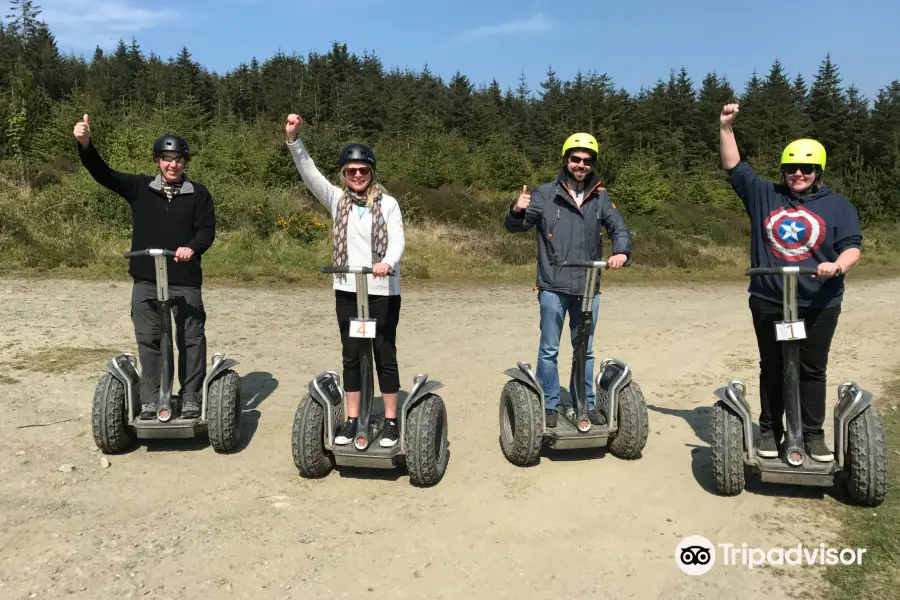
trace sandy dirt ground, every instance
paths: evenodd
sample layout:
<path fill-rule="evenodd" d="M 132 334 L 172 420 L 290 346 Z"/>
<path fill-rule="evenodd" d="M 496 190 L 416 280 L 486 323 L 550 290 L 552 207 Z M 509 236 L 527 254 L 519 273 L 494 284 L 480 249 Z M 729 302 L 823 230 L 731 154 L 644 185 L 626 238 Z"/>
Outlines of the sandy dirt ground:
<path fill-rule="evenodd" d="M 561 595 L 578 598 L 791 598 L 794 584 L 819 597 L 822 567 L 745 568 L 718 564 L 704 576 L 686 576 L 675 566 L 675 546 L 687 535 L 703 535 L 714 542 L 763 548 L 836 542 L 836 525 L 824 508 L 847 500 L 837 492 L 761 484 L 750 476 L 747 491 L 734 498 L 718 497 L 712 490 L 710 448 L 712 391 L 733 376 L 748 384 L 751 403 L 757 404 L 756 351 L 744 282 L 700 286 L 616 286 L 614 273 L 605 277 L 595 349 L 597 359 L 612 355 L 630 364 L 649 405 L 650 437 L 641 460 L 623 461 L 601 451 L 545 451 L 538 465 L 521 469 L 505 461 L 498 443 L 498 400 L 508 366 L 536 359 L 538 332 L 536 297 L 529 287 L 405 290 L 399 334 L 399 361 L 405 390 L 420 370 L 444 383 L 452 453 L 447 474 L 439 486 L 423 489 L 411 486 L 405 473 L 340 470 L 317 482 L 300 479 L 291 458 L 292 416 L 313 374 L 340 366 L 340 351 L 330 289 L 230 289 L 211 284 L 205 288 L 210 352 L 222 348 L 238 359 L 245 407 L 242 445 L 234 454 L 218 455 L 203 441 L 148 442 L 110 458 L 105 470 L 90 431 L 91 397 L 107 356 L 103 352 L 73 371 L 53 375 L 23 368 L 38 351 L 59 347 L 136 352 L 128 312 L 128 283 L 0 280 L 0 587 L 0 598 L 298 599 L 303 598 L 488 598 L 543 599 Z M 831 356 L 828 431 L 838 382 L 851 377 L 873 391 L 882 407 L 891 402 L 878 395 L 900 359 L 898 340 L 900 281 L 851 282 Z M 561 379 L 567 383 L 572 349 L 566 338 L 560 354 Z M 70 421 L 42 427 L 21 427 L 65 419 Z"/>

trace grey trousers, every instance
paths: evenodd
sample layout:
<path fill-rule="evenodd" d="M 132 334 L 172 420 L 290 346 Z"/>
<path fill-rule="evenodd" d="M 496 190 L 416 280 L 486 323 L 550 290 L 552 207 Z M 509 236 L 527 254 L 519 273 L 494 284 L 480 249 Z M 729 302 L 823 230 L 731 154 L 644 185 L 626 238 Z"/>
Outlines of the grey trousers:
<path fill-rule="evenodd" d="M 173 336 L 178 348 L 178 378 L 182 400 L 195 402 L 198 407 L 202 399 L 202 384 L 206 374 L 207 352 L 205 330 L 206 316 L 200 287 L 169 286 L 170 305 L 174 320 Z M 158 318 L 156 283 L 136 281 L 132 289 L 131 313 L 138 349 L 142 375 L 141 380 L 140 398 L 142 404 L 157 404 L 159 390 L 161 362 L 161 330 Z M 170 365 L 169 378 L 173 376 L 174 365 Z"/>

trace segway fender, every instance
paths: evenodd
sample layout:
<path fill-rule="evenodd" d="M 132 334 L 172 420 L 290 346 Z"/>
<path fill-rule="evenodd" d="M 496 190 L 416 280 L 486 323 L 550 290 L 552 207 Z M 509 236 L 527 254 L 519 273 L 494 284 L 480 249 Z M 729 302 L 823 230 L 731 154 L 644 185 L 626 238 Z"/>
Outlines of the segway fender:
<path fill-rule="evenodd" d="M 606 358 L 601 362 L 600 371 L 595 382 L 596 394 L 601 401 L 601 405 L 608 401 L 608 408 L 607 421 L 610 435 L 616 434 L 618 427 L 617 423 L 618 411 L 618 392 L 631 383 L 632 377 L 631 371 L 627 364 L 615 358 Z"/>
<path fill-rule="evenodd" d="M 744 395 L 746 389 L 743 383 L 736 380 L 728 382 L 726 386 L 715 390 L 715 395 L 739 417 L 743 426 L 744 447 L 748 459 L 752 459 L 754 455 L 754 446 L 752 430 L 752 420 L 749 406 Z"/>
<path fill-rule="evenodd" d="M 854 382 L 849 381 L 841 384 L 838 389 L 839 400 L 835 410 L 835 449 L 839 466 L 844 469 L 849 435 L 849 422 L 869 408 L 874 396 L 872 392 L 862 389 Z"/>
<path fill-rule="evenodd" d="M 123 353 L 110 360 L 106 367 L 108 372 L 114 377 L 122 383 L 124 387 L 128 413 L 127 418 L 130 424 L 134 419 L 135 406 L 134 395 L 134 391 L 138 386 L 140 379 L 137 369 L 136 359 L 131 353 Z"/>
<path fill-rule="evenodd" d="M 201 416 L 201 421 L 206 421 L 207 417 L 208 393 L 210 382 L 218 375 L 226 370 L 240 363 L 234 359 L 226 358 L 226 353 L 216 353 L 213 358 L 211 369 L 208 370 L 203 382 L 202 393 Z"/>
<path fill-rule="evenodd" d="M 334 431 L 333 412 L 333 407 L 341 405 L 343 398 L 343 392 L 340 386 L 339 376 L 333 371 L 323 371 L 313 378 L 308 385 L 308 391 L 311 398 L 322 406 L 325 417 L 325 447 L 329 452 L 333 450 Z"/>
<path fill-rule="evenodd" d="M 518 368 L 511 368 L 504 371 L 506 375 L 524 384 L 537 394 L 541 406 L 542 424 L 542 431 L 546 431 L 546 412 L 542 409 L 545 405 L 545 397 L 542 388 L 533 372 L 529 363 L 520 360 L 517 364 Z"/>
<path fill-rule="evenodd" d="M 427 373 L 422 373 L 415 376 L 413 380 L 413 387 L 403 400 L 401 405 L 402 409 L 398 411 L 400 419 L 399 427 L 400 431 L 400 453 L 405 454 L 407 449 L 406 440 L 406 423 L 408 415 L 413 408 L 436 390 L 442 388 L 443 384 L 435 380 L 429 382 Z"/>

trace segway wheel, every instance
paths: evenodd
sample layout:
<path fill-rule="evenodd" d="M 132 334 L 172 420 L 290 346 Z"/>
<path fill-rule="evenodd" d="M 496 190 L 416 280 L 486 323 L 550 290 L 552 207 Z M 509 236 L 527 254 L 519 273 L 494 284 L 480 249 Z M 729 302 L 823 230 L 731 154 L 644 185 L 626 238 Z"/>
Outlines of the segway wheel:
<path fill-rule="evenodd" d="M 432 486 L 440 482 L 446 471 L 449 461 L 448 423 L 445 405 L 441 397 L 431 393 L 417 404 L 408 415 L 405 434 L 407 449 L 406 467 L 412 484 L 419 486 Z"/>
<path fill-rule="evenodd" d="M 207 411 L 208 433 L 210 444 L 216 452 L 228 452 L 236 448 L 240 441 L 242 408 L 240 400 L 240 379 L 237 373 L 229 368 L 220 373 L 210 382 L 207 399 Z"/>
<path fill-rule="evenodd" d="M 505 384 L 501 394 L 500 409 L 500 444 L 504 455 L 513 465 L 526 466 L 533 464 L 538 458 L 544 433 L 542 406 L 538 395 L 530 388 L 518 380 L 512 379 Z"/>
<path fill-rule="evenodd" d="M 306 394 L 299 405 L 295 413 L 292 431 L 292 452 L 295 465 L 301 475 L 306 478 L 320 478 L 329 474 L 335 467 L 333 456 L 326 452 L 324 444 L 325 430 L 326 426 L 324 408 L 310 394 Z M 340 415 L 341 409 L 337 406 L 334 412 L 338 413 L 332 422 L 337 426 L 342 422 Z"/>
<path fill-rule="evenodd" d="M 848 457 L 845 467 L 848 476 L 846 481 L 847 489 L 853 499 L 862 505 L 873 507 L 881 504 L 887 495 L 888 479 L 888 469 L 883 422 L 880 415 L 874 407 L 870 406 L 849 422 L 847 443 Z"/>
<path fill-rule="evenodd" d="M 94 440 L 98 448 L 105 454 L 114 454 L 122 451 L 130 445 L 133 439 L 126 426 L 127 417 L 125 391 L 124 384 L 107 372 L 99 378 L 92 403 L 92 431 Z"/>
<path fill-rule="evenodd" d="M 722 402 L 717 402 L 713 409 L 713 437 L 712 460 L 715 488 L 718 493 L 729 496 L 740 494 L 745 486 L 745 477 L 743 455 L 744 444 L 742 423 L 740 418 L 732 409 Z"/>
<path fill-rule="evenodd" d="M 627 459 L 635 459 L 640 457 L 648 439 L 649 425 L 647 406 L 642 392 L 636 381 L 632 380 L 629 384 L 618 392 L 617 398 L 618 402 L 617 419 L 618 429 L 609 447 L 611 453 L 618 458 Z"/>

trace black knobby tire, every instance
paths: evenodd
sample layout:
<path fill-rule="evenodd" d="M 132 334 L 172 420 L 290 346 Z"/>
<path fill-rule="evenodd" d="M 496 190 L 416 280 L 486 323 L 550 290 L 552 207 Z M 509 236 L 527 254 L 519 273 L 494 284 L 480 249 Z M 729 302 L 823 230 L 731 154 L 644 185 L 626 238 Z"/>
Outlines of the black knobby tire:
<path fill-rule="evenodd" d="M 888 465 L 883 422 L 880 415 L 875 408 L 870 406 L 849 422 L 848 429 L 846 471 L 847 469 L 847 489 L 853 499 L 860 504 L 872 507 L 880 505 L 887 495 L 888 481 Z"/>
<path fill-rule="evenodd" d="M 505 384 L 501 395 L 500 408 L 500 443 L 504 456 L 512 463 L 518 466 L 528 466 L 537 461 L 542 443 L 544 430 L 543 413 L 544 408 L 541 404 L 540 397 L 529 387 L 516 379 L 512 379 Z"/>
<path fill-rule="evenodd" d="M 745 486 L 745 473 L 743 457 L 744 451 L 744 442 L 743 427 L 740 417 L 729 407 L 721 401 L 716 403 L 713 409 L 713 436 L 712 461 L 715 488 L 718 493 L 729 496 L 740 494 Z"/>
<path fill-rule="evenodd" d="M 292 430 L 292 452 L 295 465 L 301 475 L 307 478 L 319 478 L 328 475 L 335 467 L 334 456 L 326 452 L 324 442 L 326 424 L 324 409 L 308 392 L 302 400 L 295 413 Z M 341 424 L 340 415 L 340 408 L 336 407 L 333 413 L 338 413 L 333 422 L 335 428 Z"/>
<path fill-rule="evenodd" d="M 445 404 L 439 395 L 429 394 L 416 405 L 408 414 L 405 433 L 407 450 L 406 466 L 412 484 L 419 486 L 431 486 L 440 482 L 446 471 L 449 459 L 448 422 Z"/>
<path fill-rule="evenodd" d="M 120 381 L 107 372 L 99 378 L 92 403 L 92 431 L 94 440 L 98 448 L 105 454 L 114 454 L 124 450 L 132 443 L 133 438 L 126 426 L 127 415 L 125 393 L 125 387 Z"/>
<path fill-rule="evenodd" d="M 240 400 L 240 378 L 237 373 L 230 369 L 226 370 L 216 375 L 209 385 L 207 401 L 207 424 L 210 444 L 216 452 L 228 452 L 237 447 L 240 441 L 242 408 Z"/>
<path fill-rule="evenodd" d="M 619 391 L 617 397 L 617 425 L 618 429 L 609 447 L 611 453 L 619 458 L 626 459 L 635 459 L 640 457 L 648 439 L 649 429 L 648 411 L 644 397 L 640 388 L 635 381 L 631 382 Z"/>

